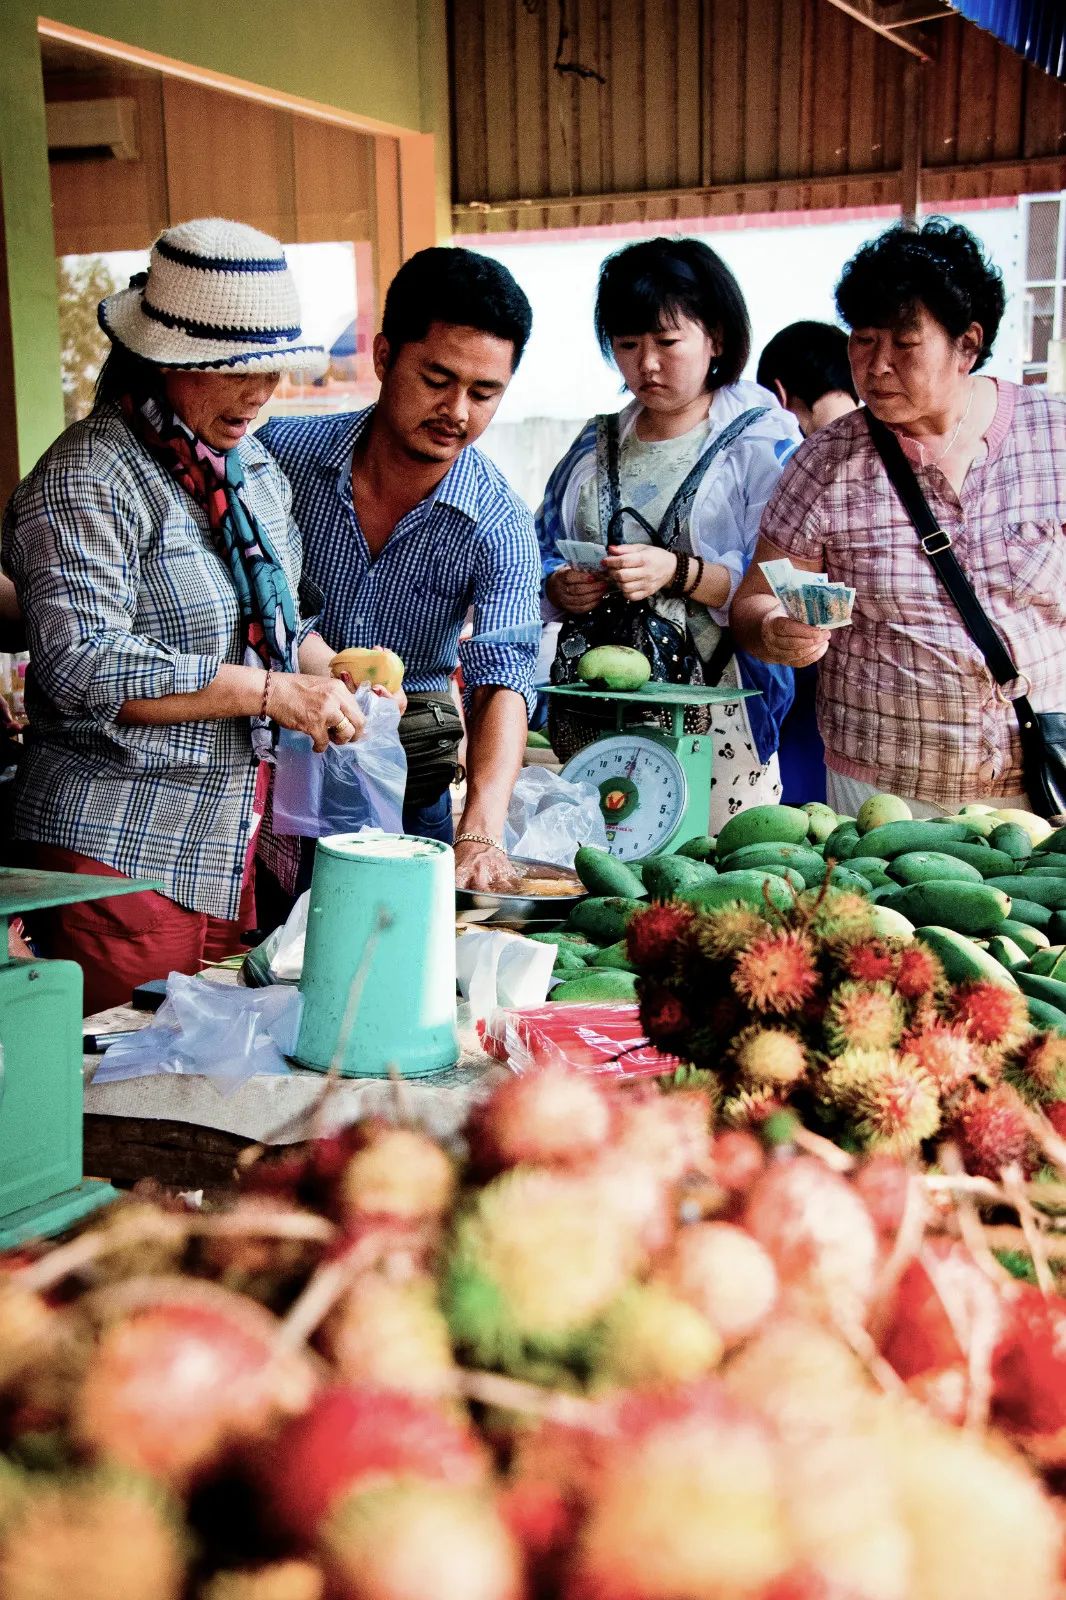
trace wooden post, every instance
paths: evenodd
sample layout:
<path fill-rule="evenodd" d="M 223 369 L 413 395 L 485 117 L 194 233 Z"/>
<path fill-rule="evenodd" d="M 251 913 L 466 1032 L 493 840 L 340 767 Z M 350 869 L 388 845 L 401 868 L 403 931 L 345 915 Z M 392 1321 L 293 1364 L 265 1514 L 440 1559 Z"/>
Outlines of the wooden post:
<path fill-rule="evenodd" d="M 903 67 L 903 117 L 901 173 L 901 216 L 911 228 L 918 228 L 919 221 L 923 127 L 924 62 L 909 57 Z"/>

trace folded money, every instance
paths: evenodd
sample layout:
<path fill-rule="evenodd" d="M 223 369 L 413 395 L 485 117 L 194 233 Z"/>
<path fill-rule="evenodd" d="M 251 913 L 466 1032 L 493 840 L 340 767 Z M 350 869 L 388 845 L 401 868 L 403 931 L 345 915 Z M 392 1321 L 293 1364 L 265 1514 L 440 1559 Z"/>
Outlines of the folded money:
<path fill-rule="evenodd" d="M 856 591 L 847 585 L 830 583 L 826 574 L 797 569 L 789 559 L 785 558 L 759 564 L 775 596 L 792 618 L 808 624 L 832 629 L 850 625 Z"/>
<path fill-rule="evenodd" d="M 599 572 L 607 552 L 605 546 L 589 541 L 581 541 L 561 539 L 557 541 L 557 548 L 568 566 L 574 569 Z"/>

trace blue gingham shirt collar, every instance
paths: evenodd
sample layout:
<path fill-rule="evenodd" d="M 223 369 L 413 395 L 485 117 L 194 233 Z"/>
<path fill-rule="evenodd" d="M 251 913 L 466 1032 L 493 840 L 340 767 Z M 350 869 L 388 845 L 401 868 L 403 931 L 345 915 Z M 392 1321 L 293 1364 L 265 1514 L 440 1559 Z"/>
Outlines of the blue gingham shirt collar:
<path fill-rule="evenodd" d="M 479 514 L 478 485 L 474 461 L 469 451 L 464 448 L 437 486 L 416 508 L 425 516 L 435 504 L 446 505 L 457 511 L 473 523 L 477 522 Z M 324 436 L 320 447 L 314 453 L 315 463 L 324 476 L 337 481 L 339 488 L 350 474 L 355 446 L 369 426 L 377 406 L 372 405 L 346 419 L 347 425 L 337 426 Z"/>

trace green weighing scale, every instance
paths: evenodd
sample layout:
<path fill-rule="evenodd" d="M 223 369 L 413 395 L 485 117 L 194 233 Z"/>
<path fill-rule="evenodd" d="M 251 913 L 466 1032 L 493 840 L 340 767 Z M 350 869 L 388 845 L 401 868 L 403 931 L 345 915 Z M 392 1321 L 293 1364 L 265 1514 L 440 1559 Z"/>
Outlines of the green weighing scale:
<path fill-rule="evenodd" d="M 119 1197 L 109 1183 L 83 1180 L 83 1115 L 82 970 L 75 961 L 10 958 L 6 930 L 11 919 L 26 912 L 163 887 L 154 881 L 0 868 L 0 921 L 3 925 L 3 945 L 0 951 L 0 1250 L 28 1239 L 63 1232 L 87 1214 Z"/>
<path fill-rule="evenodd" d="M 649 683 L 637 691 L 607 691 L 576 685 L 546 686 L 542 692 L 566 696 L 574 702 L 593 700 L 613 703 L 616 732 L 602 736 L 582 749 L 561 768 L 561 776 L 568 781 L 590 783 L 598 790 L 611 853 L 624 861 L 638 861 L 655 854 L 676 852 L 688 839 L 707 834 L 714 750 L 710 734 L 689 734 L 684 731 L 685 708 L 734 703 L 759 691 L 697 685 Z M 641 721 L 642 711 L 669 709 L 671 722 L 669 731 Z"/>

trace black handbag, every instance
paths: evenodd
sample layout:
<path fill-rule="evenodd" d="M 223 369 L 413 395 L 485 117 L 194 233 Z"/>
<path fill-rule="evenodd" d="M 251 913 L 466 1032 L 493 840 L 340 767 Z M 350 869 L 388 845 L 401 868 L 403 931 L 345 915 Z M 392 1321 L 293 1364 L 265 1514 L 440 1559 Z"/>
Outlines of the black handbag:
<path fill-rule="evenodd" d="M 984 657 L 989 672 L 1001 688 L 1020 676 L 1012 657 L 983 608 L 967 576 L 953 552 L 950 535 L 941 529 L 895 434 L 867 409 L 865 415 L 869 431 L 891 482 L 918 535 L 922 547 L 955 606 L 966 629 Z M 1066 813 L 1066 712 L 1036 712 L 1025 694 L 1010 700 L 1019 725 L 1024 783 L 1034 813 L 1046 819 Z"/>

